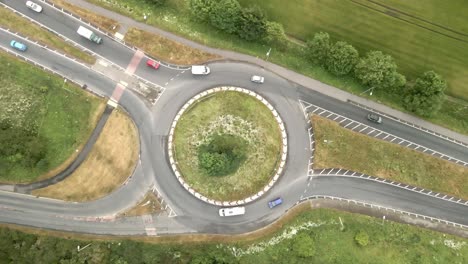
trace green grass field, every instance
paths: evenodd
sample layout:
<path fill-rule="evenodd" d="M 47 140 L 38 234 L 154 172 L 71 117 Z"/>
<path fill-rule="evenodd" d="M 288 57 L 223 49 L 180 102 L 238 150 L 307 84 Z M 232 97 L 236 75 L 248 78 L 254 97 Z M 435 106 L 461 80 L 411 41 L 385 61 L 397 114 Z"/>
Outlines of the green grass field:
<path fill-rule="evenodd" d="M 18 60 L 4 53 L 0 53 L 0 105 L 0 123 L 4 124 L 0 141 L 2 147 L 15 148 L 19 151 L 8 151 L 4 156 L 0 156 L 0 164 L 4 165 L 0 170 L 0 182 L 26 182 L 33 181 L 39 176 L 60 165 L 72 155 L 88 138 L 97 120 L 103 105 L 103 101 L 72 84 L 64 83 L 63 79 L 45 72 L 33 66 Z M 40 165 L 27 161 L 28 153 L 33 152 L 39 148 L 37 144 L 46 146 L 40 147 L 45 151 L 44 162 Z M 40 138 L 40 142 L 34 142 L 34 138 Z"/>
<path fill-rule="evenodd" d="M 241 239 L 232 236 L 228 239 L 234 243 L 215 242 L 223 239 L 218 236 L 209 236 L 199 239 L 208 243 L 193 242 L 197 235 L 175 238 L 168 236 L 156 238 L 136 238 L 136 240 L 159 241 L 163 243 L 146 243 L 120 239 L 114 236 L 109 238 L 98 237 L 95 241 L 85 237 L 77 241 L 76 234 L 65 233 L 58 237 L 48 236 L 46 230 L 37 235 L 0 227 L 0 255 L 6 263 L 121 263 L 136 264 L 147 263 L 182 264 L 209 263 L 240 264 L 249 264 L 253 263 L 264 264 L 274 263 L 283 264 L 333 263 L 418 264 L 445 263 L 461 264 L 468 262 L 468 240 L 408 225 L 391 222 L 356 214 L 346 213 L 328 209 L 315 209 L 300 213 L 290 221 L 276 225 L 277 231 L 254 240 L 248 235 Z M 357 244 L 355 238 L 358 233 L 365 233 L 368 237 L 368 244 L 362 247 Z M 299 254 L 310 253 L 311 248 L 314 252 L 313 256 L 303 257 Z M 78 252 L 77 245 L 83 247 L 90 244 L 87 248 Z M 344 230 L 339 221 L 343 223 Z"/>
<path fill-rule="evenodd" d="M 266 185 L 274 175 L 279 160 L 282 143 L 280 129 L 271 111 L 262 103 L 253 97 L 237 92 L 219 92 L 206 97 L 201 101 L 193 105 L 179 120 L 174 133 L 174 149 L 178 167 L 186 182 L 199 192 L 210 198 L 220 200 L 236 200 L 245 198 L 256 193 Z M 210 176 L 203 170 L 199 168 L 198 156 L 199 146 L 207 144 L 214 134 L 225 134 L 234 136 L 247 142 L 246 153 L 246 158 L 237 170 L 224 176 Z"/>
<path fill-rule="evenodd" d="M 356 171 L 370 175 L 425 188 L 437 192 L 447 193 L 463 199 L 468 199 L 468 184 L 467 180 L 468 168 L 413 150 L 391 143 L 380 140 L 343 128 L 336 122 L 314 115 L 311 119 L 313 125 L 316 145 L 316 151 L 314 157 L 314 168 L 339 168 Z M 324 143 L 325 140 L 332 143 Z"/>
<path fill-rule="evenodd" d="M 347 41 L 356 47 L 362 53 L 371 50 L 379 50 L 392 55 L 395 59 L 401 71 L 411 79 L 427 70 L 432 69 L 444 76 L 448 82 L 448 94 L 468 101 L 468 29 L 465 16 L 468 12 L 468 2 L 461 0 L 442 2 L 435 0 L 426 1 L 422 4 L 418 1 L 376 1 L 384 3 L 387 7 L 375 4 L 365 0 L 329 0 L 325 1 L 311 0 L 298 0 L 285 2 L 281 0 L 240 0 L 243 6 L 252 5 L 257 5 L 264 9 L 268 15 L 269 19 L 282 23 L 287 33 L 299 39 L 306 40 L 312 37 L 315 32 L 322 31 L 329 32 L 334 39 Z M 394 3 L 404 2 L 395 6 L 400 11 L 417 16 L 423 16 L 428 22 L 422 21 L 390 9 Z M 433 25 L 427 22 L 436 23 L 455 30 L 460 34 Z"/>

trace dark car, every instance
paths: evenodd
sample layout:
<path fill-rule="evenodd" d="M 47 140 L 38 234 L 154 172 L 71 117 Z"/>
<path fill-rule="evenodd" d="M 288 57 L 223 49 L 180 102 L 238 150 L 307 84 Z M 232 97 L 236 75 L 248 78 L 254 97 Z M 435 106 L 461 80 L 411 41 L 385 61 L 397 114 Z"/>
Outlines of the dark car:
<path fill-rule="evenodd" d="M 268 204 L 269 208 L 273 208 L 283 203 L 283 200 L 279 197 L 273 200 L 268 202 Z"/>
<path fill-rule="evenodd" d="M 155 69 L 158 69 L 160 67 L 160 63 L 156 61 L 149 59 L 148 59 L 146 63 L 146 65 Z"/>
<path fill-rule="evenodd" d="M 367 117 L 368 120 L 375 123 L 381 124 L 382 122 L 382 118 L 378 115 L 371 113 L 369 113 Z"/>

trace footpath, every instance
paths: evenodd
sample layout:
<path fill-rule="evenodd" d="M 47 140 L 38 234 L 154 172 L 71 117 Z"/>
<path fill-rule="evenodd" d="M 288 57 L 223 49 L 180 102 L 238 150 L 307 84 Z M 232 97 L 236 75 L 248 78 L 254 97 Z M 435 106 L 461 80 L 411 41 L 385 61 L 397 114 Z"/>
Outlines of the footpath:
<path fill-rule="evenodd" d="M 227 60 L 245 62 L 258 65 L 282 77 L 307 88 L 345 102 L 352 102 L 366 108 L 372 109 L 388 117 L 393 118 L 404 123 L 408 123 L 412 126 L 418 127 L 422 130 L 428 130 L 436 133 L 464 143 L 464 145 L 468 144 L 468 136 L 463 135 L 408 114 L 399 111 L 378 103 L 349 93 L 329 85 L 320 82 L 275 64 L 263 60 L 256 57 L 231 51 L 214 48 L 203 45 L 141 22 L 136 21 L 130 18 L 88 2 L 84 0 L 67 0 L 72 4 L 92 11 L 98 14 L 114 19 L 119 22 L 123 31 L 118 33 L 124 34 L 127 29 L 131 27 L 136 27 L 149 32 L 160 35 L 169 39 L 194 48 L 220 56 Z"/>

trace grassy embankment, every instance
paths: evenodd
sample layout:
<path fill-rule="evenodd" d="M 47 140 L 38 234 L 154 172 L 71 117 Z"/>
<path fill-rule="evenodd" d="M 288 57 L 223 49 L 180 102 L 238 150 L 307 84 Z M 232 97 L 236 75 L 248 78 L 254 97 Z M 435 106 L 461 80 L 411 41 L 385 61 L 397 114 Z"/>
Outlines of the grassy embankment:
<path fill-rule="evenodd" d="M 128 177 L 132 175 L 135 166 L 138 159 L 139 146 L 139 142 L 137 130 L 131 119 L 124 113 L 114 109 L 95 144 L 84 162 L 66 179 L 56 184 L 32 192 L 33 195 L 54 198 L 63 200 L 80 202 L 94 200 L 102 197 L 110 193 L 123 184 Z"/>
<path fill-rule="evenodd" d="M 276 226 L 267 233 L 261 232 L 259 237 L 255 234 L 231 236 L 215 236 L 199 235 L 179 236 L 178 242 L 171 242 L 173 237 L 153 238 L 136 238 L 132 240 L 120 240 L 115 237 L 110 237 L 105 241 L 101 238 L 92 239 L 74 234 L 52 232 L 54 237 L 47 236 L 46 231 L 17 228 L 21 231 L 0 228 L 2 259 L 19 263 L 26 263 L 30 261 L 37 263 L 58 263 L 62 260 L 93 263 L 212 263 L 216 262 L 229 263 L 384 263 L 466 263 L 468 259 L 468 240 L 419 228 L 413 226 L 386 221 L 356 214 L 339 212 L 329 209 L 316 209 L 309 211 L 303 211 Z M 357 244 L 356 234 L 361 234 L 361 241 L 369 241 L 364 247 Z M 76 249 L 79 244 L 82 248 L 90 243 L 89 247 L 78 253 Z M 143 243 L 138 241 L 159 241 L 163 243 Z M 202 242 L 186 243 L 191 239 Z M 299 255 L 312 253 L 309 258 Z M 232 253 L 235 247 L 237 257 Z M 20 231 L 33 232 L 29 234 Z"/>
<path fill-rule="evenodd" d="M 46 178 L 54 175 L 65 168 L 76 156 L 87 140 L 95 126 L 105 106 L 102 100 L 86 92 L 69 82 L 64 83 L 63 79 L 45 72 L 33 66 L 18 60 L 4 53 L 0 53 L 0 86 L 2 87 L 0 95 L 0 121 L 1 125 L 0 140 L 1 147 L 0 154 L 0 181 L 9 183 L 28 182 Z"/>
<path fill-rule="evenodd" d="M 238 92 L 218 92 L 193 105 L 189 110 L 185 112 L 179 120 L 174 133 L 174 150 L 179 169 L 186 182 L 199 192 L 210 198 L 220 200 L 236 200 L 245 198 L 258 192 L 270 181 L 278 164 L 282 145 L 279 127 L 271 111 L 262 103 L 255 98 Z M 207 143 L 215 134 L 228 134 L 239 137 L 248 142 L 246 159 L 241 165 L 238 170 L 225 176 L 210 176 L 198 167 L 199 146 Z"/>
<path fill-rule="evenodd" d="M 23 35 L 28 37 L 32 40 L 35 40 L 44 45 L 48 46 L 53 49 L 56 49 L 70 56 L 78 59 L 86 63 L 91 64 L 95 63 L 95 58 L 66 42 L 54 34 L 32 23 L 28 20 L 4 8 L 0 8 L 0 26 L 7 28 L 14 32 L 17 32 Z"/>
<path fill-rule="evenodd" d="M 335 122 L 314 115 L 311 119 L 314 129 L 316 148 L 314 156 L 314 168 L 343 168 L 395 181 L 425 188 L 430 190 L 449 194 L 468 200 L 468 168 L 413 150 L 391 143 L 376 139 L 344 128 Z"/>
<path fill-rule="evenodd" d="M 249 1 L 249 3 L 258 5 L 267 12 L 269 19 L 284 23 L 287 33 L 301 39 L 306 39 L 320 30 L 331 32 L 333 39 L 346 41 L 357 47 L 361 54 L 371 49 L 383 50 L 394 56 L 401 70 L 411 78 L 431 68 L 442 74 L 449 82 L 449 94 L 465 100 L 468 98 L 468 87 L 465 72 L 468 68 L 468 63 L 463 54 L 468 55 L 467 44 L 421 28 L 371 9 L 344 0 L 299 2 L 285 3 L 281 1 L 272 0 L 270 1 Z M 115 0 L 111 1 L 87 0 L 143 22 L 143 14 L 150 14 L 146 22 L 207 45 L 236 51 L 264 58 L 270 46 L 242 41 L 235 36 L 220 32 L 208 25 L 192 21 L 186 0 L 176 0 L 167 2 L 166 7 L 159 8 L 147 3 L 135 0 Z M 294 44 L 284 52 L 274 48 L 268 60 L 295 71 L 352 93 L 359 94 L 367 89 L 350 77 L 336 77 L 319 67 L 313 65 L 304 57 L 301 46 Z M 468 102 L 448 97 L 439 113 L 426 120 L 468 135 Z M 414 1 L 400 8 L 412 7 L 422 13 L 428 10 L 426 19 L 442 24 L 446 21 L 443 18 L 444 10 L 458 10 L 455 14 L 462 15 L 467 5 L 458 1 L 445 5 L 426 3 L 419 9 L 413 7 L 420 5 Z M 375 91 L 370 99 L 381 102 L 404 112 L 400 97 L 389 95 L 381 91 Z M 465 30 L 461 18 L 448 20 L 449 26 L 461 31 Z M 290 19 L 293 13 L 295 19 Z"/>

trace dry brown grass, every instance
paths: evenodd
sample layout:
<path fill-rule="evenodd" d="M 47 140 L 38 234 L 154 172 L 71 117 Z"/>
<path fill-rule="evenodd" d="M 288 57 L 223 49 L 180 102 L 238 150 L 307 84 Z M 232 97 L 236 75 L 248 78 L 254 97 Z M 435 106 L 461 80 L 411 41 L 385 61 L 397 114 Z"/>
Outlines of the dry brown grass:
<path fill-rule="evenodd" d="M 314 115 L 311 119 L 314 129 L 316 148 L 314 155 L 314 168 L 338 168 L 356 171 L 370 175 L 425 188 L 435 191 L 453 195 L 468 200 L 468 168 L 407 148 L 345 129 L 335 122 Z"/>
<path fill-rule="evenodd" d="M 130 28 L 126 34 L 124 40 L 144 51 L 148 54 L 163 61 L 170 63 L 182 65 L 190 65 L 203 63 L 220 58 L 218 55 L 211 54 L 182 44 L 160 36 L 135 28 Z"/>
<path fill-rule="evenodd" d="M 153 192 L 148 192 L 142 201 L 134 207 L 120 214 L 120 216 L 138 216 L 152 214 L 157 213 L 162 211 L 161 205 L 159 201 Z"/>
<path fill-rule="evenodd" d="M 129 117 L 119 110 L 115 110 L 109 118 L 93 148 L 86 159 L 74 173 L 64 180 L 56 184 L 40 189 L 33 191 L 33 195 L 80 202 L 94 200 L 102 197 L 108 194 L 123 184 L 132 173 L 138 159 L 139 145 L 138 133 L 135 126 Z"/>
<path fill-rule="evenodd" d="M 109 33 L 113 34 L 119 30 L 120 24 L 115 20 L 98 14 L 91 11 L 87 9 L 82 8 L 67 2 L 63 0 L 51 0 L 55 5 L 60 7 L 64 9 L 77 16 L 78 16 L 91 23 L 98 26 L 99 28 L 108 32 Z"/>
<path fill-rule="evenodd" d="M 32 40 L 37 41 L 43 45 L 49 46 L 51 48 L 56 49 L 64 53 L 89 64 L 94 64 L 95 58 L 87 53 L 84 52 L 79 49 L 74 47 L 67 43 L 62 39 L 50 32 L 32 23 L 28 20 L 4 8 L 0 8 L 0 24 L 2 27 L 9 28 L 11 31 L 20 33 L 21 34 L 27 36 Z"/>
<path fill-rule="evenodd" d="M 61 164 L 55 168 L 42 175 L 38 177 L 37 181 L 43 180 L 54 176 L 65 169 L 75 160 L 79 153 L 80 153 L 87 142 L 87 140 L 80 145 L 74 153 Z M 91 127 L 95 128 L 99 120 L 103 113 L 106 106 L 106 103 L 102 99 L 100 104 L 95 112 L 91 115 L 89 120 L 90 126 Z M 91 132 L 89 135 L 91 135 L 92 131 Z M 88 96 L 92 96 L 94 95 L 90 95 Z"/>

